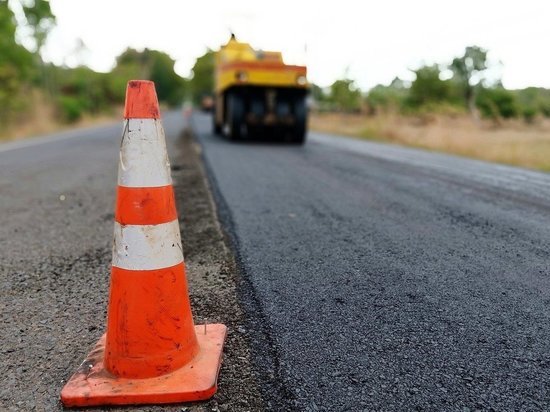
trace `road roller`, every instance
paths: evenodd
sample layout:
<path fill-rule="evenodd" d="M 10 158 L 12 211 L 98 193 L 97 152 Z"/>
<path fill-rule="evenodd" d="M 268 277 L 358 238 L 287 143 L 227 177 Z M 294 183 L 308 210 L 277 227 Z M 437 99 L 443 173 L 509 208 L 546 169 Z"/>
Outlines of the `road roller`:
<path fill-rule="evenodd" d="M 303 66 L 285 64 L 281 52 L 256 50 L 247 43 L 239 42 L 232 34 L 230 40 L 215 53 L 214 83 L 215 89 L 213 124 L 214 133 L 224 135 L 232 140 L 252 139 L 265 136 L 299 144 L 305 143 L 307 128 L 307 98 L 309 87 L 307 76 L 307 68 Z"/>

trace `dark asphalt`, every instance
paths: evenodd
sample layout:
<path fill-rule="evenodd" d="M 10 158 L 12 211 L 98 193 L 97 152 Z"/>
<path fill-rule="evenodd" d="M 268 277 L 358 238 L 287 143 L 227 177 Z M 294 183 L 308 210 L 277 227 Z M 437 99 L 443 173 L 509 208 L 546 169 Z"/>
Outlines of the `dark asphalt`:
<path fill-rule="evenodd" d="M 193 122 L 215 191 L 220 217 L 232 241 L 246 285 L 239 292 L 250 317 L 249 326 L 258 336 L 252 342 L 267 398 L 271 397 L 273 410 L 386 411 L 550 410 L 550 175 L 421 151 L 333 137 L 313 133 L 304 147 L 265 143 L 235 144 L 211 135 L 209 117 L 195 113 Z"/>

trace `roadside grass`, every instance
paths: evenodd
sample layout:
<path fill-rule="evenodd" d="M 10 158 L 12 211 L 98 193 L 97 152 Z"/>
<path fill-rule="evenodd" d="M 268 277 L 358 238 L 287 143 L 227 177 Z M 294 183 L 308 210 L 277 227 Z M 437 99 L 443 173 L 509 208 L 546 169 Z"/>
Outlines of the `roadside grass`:
<path fill-rule="evenodd" d="M 550 119 L 540 119 L 531 125 L 518 120 L 496 123 L 484 120 L 477 122 L 465 115 L 454 116 L 434 115 L 425 115 L 417 117 L 411 117 L 394 114 L 371 116 L 359 114 L 325 113 L 311 113 L 310 126 L 312 130 L 376 141 L 385 142 L 443 152 L 494 162 L 542 170 L 550 172 Z"/>
<path fill-rule="evenodd" d="M 63 122 L 56 110 L 54 104 L 47 99 L 43 93 L 35 90 L 30 93 L 26 104 L 28 108 L 22 112 L 18 114 L 16 118 L 11 121 L 9 125 L 4 125 L 0 130 L 0 142 L 11 141 L 76 128 L 87 127 L 109 123 L 118 120 L 122 121 L 123 106 L 113 107 L 109 112 L 94 116 L 88 115 L 84 115 L 78 121 L 71 123 Z"/>

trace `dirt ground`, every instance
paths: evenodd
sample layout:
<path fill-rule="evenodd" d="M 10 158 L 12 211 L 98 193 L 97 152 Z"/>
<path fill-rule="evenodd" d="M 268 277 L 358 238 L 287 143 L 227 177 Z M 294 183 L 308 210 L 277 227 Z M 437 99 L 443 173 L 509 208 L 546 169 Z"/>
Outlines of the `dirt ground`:
<path fill-rule="evenodd" d="M 111 258 L 110 239 L 105 239 L 104 245 L 75 257 L 61 254 L 39 260 L 6 256 L 0 267 L 0 328 L 2 339 L 0 343 L 0 411 L 60 411 L 59 393 L 63 385 L 104 330 L 109 268 Z M 234 260 L 224 241 L 203 169 L 198 148 L 189 133 L 184 133 L 178 143 L 179 155 L 173 158 L 173 177 L 178 206 L 191 300 L 196 324 L 211 322 L 227 324 L 228 329 L 219 381 L 218 392 L 211 401 L 189 405 L 113 408 L 108 409 L 112 411 L 260 411 L 265 409 L 251 365 L 251 357 L 248 344 L 248 332 L 236 294 L 238 277 Z M 105 225 L 112 223 L 113 215 L 109 213 L 97 218 Z M 103 199 L 108 188 L 93 191 L 94 198 Z M 106 410 L 106 408 L 95 408 L 88 411 Z"/>

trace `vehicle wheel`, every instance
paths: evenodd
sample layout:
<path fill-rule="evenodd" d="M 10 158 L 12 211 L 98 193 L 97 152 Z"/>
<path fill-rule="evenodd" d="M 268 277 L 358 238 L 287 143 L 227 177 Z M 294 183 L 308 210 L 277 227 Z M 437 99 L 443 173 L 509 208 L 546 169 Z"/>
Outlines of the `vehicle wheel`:
<path fill-rule="evenodd" d="M 307 110 L 306 105 L 305 98 L 299 98 L 295 101 L 294 108 L 294 113 L 295 123 L 292 132 L 292 142 L 296 144 L 304 144 L 306 139 L 307 125 Z"/>
<path fill-rule="evenodd" d="M 212 130 L 214 135 L 221 135 L 222 131 L 222 129 L 220 125 L 216 123 L 216 113 L 214 109 L 212 112 Z"/>
<path fill-rule="evenodd" d="M 242 96 L 235 93 L 232 93 L 227 96 L 225 122 L 224 127 L 224 131 L 227 137 L 232 140 L 238 140 L 246 135 L 246 125 L 244 119 L 244 102 Z"/>

